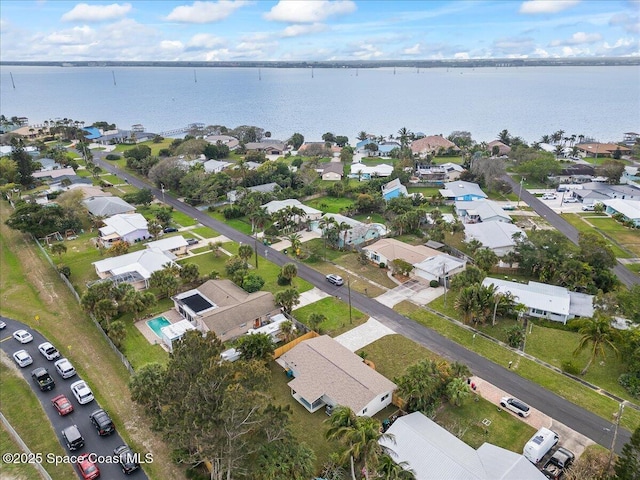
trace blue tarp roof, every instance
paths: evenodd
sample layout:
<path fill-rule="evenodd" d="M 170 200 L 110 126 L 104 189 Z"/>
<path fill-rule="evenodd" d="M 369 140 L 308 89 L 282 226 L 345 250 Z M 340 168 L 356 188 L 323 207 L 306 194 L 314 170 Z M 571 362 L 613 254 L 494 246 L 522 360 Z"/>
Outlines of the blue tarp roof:
<path fill-rule="evenodd" d="M 82 129 L 85 130 L 83 131 L 88 132 L 88 136 L 87 134 L 86 137 L 88 140 L 93 140 L 101 137 L 102 135 L 97 127 L 87 127 Z"/>

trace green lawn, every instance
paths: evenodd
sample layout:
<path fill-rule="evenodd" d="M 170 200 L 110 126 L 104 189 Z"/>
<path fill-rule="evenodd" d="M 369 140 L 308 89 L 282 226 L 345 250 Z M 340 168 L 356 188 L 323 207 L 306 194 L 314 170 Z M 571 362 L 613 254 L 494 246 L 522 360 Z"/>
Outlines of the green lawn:
<path fill-rule="evenodd" d="M 386 219 L 382 215 L 377 213 L 371 214 L 360 214 L 352 216 L 353 219 L 360 221 L 364 223 L 375 223 L 386 224 Z"/>
<path fill-rule="evenodd" d="M 188 215 L 187 215 L 179 211 L 174 210 L 172 214 L 173 221 L 179 225 L 185 227 L 196 225 L 199 222 Z"/>
<path fill-rule="evenodd" d="M 592 212 L 585 214 L 563 214 L 562 218 L 578 229 L 579 232 L 591 232 L 596 231 L 603 235 L 610 243 L 610 246 L 614 252 L 615 256 L 619 258 L 629 258 L 633 256 L 640 256 L 640 231 L 627 228 L 608 216 L 595 214 Z M 621 247 L 626 249 L 625 251 Z"/>
<path fill-rule="evenodd" d="M 98 182 L 102 181 L 107 182 L 113 185 L 118 185 L 125 182 L 124 181 L 124 180 L 120 178 L 115 175 L 109 174 L 105 175 L 100 175 L 97 180 Z"/>
<path fill-rule="evenodd" d="M 228 220 L 224 218 L 224 216 L 220 210 L 217 210 L 213 212 L 207 211 L 206 213 L 211 217 L 226 224 L 235 229 L 247 235 L 252 235 L 250 221 L 244 217 L 239 219 L 232 219 Z"/>
<path fill-rule="evenodd" d="M 321 332 L 328 334 L 333 337 L 345 332 L 365 322 L 369 318 L 365 314 L 352 307 L 351 316 L 352 324 L 349 320 L 349 307 L 347 298 L 342 298 L 342 301 L 333 297 L 328 297 L 310 305 L 294 310 L 293 314 L 295 318 L 305 324 L 312 313 L 321 313 L 327 317 L 325 321 L 321 323 L 320 328 Z"/>
<path fill-rule="evenodd" d="M 424 197 L 429 198 L 430 198 L 435 195 L 439 195 L 439 188 L 437 187 L 407 187 L 407 190 L 409 194 L 416 193 L 421 193 Z"/>
<path fill-rule="evenodd" d="M 214 230 L 208 227 L 203 226 L 201 227 L 197 227 L 190 230 L 191 233 L 199 235 L 203 237 L 204 238 L 211 238 L 219 236 L 220 234 Z"/>
<path fill-rule="evenodd" d="M 341 257 L 336 263 L 346 268 L 350 271 L 368 279 L 389 289 L 394 288 L 398 285 L 386 276 L 388 271 L 374 264 L 370 263 L 363 265 L 359 262 L 358 257 L 356 253 L 347 253 Z M 367 286 L 365 281 L 361 279 L 353 277 L 351 280 L 351 287 L 355 289 L 358 284 L 363 283 Z"/>
<path fill-rule="evenodd" d="M 57 455 L 67 455 L 58 441 L 57 436 L 46 415 L 38 399 L 24 379 L 0 361 L 0 377 L 2 381 L 2 388 L 0 388 L 0 405 L 2 405 L 2 412 L 33 453 L 41 453 L 43 457 L 50 453 Z M 24 473 L 26 478 L 39 478 L 39 475 L 32 473 L 36 470 L 27 464 L 22 466 L 7 465 L 3 460 L 0 464 L 0 477 L 8 479 L 19 473 Z M 42 465 L 53 478 L 75 478 L 76 475 L 71 465 L 62 463 L 58 464 L 43 461 Z M 21 452 L 2 427 L 0 436 L 2 452 L 17 453 Z"/>
<path fill-rule="evenodd" d="M 40 478 L 38 472 L 34 466 L 28 463 L 8 463 L 4 462 L 0 462 L 0 478 L 15 479 L 31 479 Z M 3 425 L 0 428 L 0 451 L 12 454 L 23 453 L 17 442 L 15 442 Z"/>
<path fill-rule="evenodd" d="M 304 204 L 316 209 L 320 210 L 326 213 L 339 213 L 344 210 L 352 206 L 354 202 L 352 199 L 346 198 L 341 198 L 325 196 L 304 202 Z"/>
<path fill-rule="evenodd" d="M 554 392 L 572 402 L 609 420 L 611 413 L 617 409 L 617 402 L 608 398 L 532 361 L 530 361 L 495 343 L 480 336 L 473 337 L 473 333 L 447 320 L 443 319 L 408 302 L 403 302 L 393 307 L 396 311 L 434 330 L 500 365 L 507 365 L 509 361 L 515 362 L 514 371 L 526 378 Z M 532 335 L 528 335 L 526 352 L 533 354 L 532 349 L 543 348 L 544 340 L 535 339 L 541 332 L 542 327 L 534 326 Z M 640 412 L 628 408 L 621 422 L 631 430 L 640 425 Z M 620 387 L 614 385 L 617 379 L 617 366 L 609 379 L 600 386 L 609 388 L 624 397 L 630 399 L 629 394 L 623 394 Z M 607 377 L 605 373 L 599 371 L 594 364 L 593 372 L 588 372 L 585 379 L 594 383 Z M 574 360 L 576 365 L 586 365 L 586 353 L 583 353 Z M 453 298 L 449 295 L 446 312 L 451 315 Z M 570 353 L 575 347 L 554 345 L 554 347 Z M 429 306 L 439 309 L 437 303 L 433 302 Z M 609 356 L 605 366 L 613 360 Z M 555 329 L 551 335 L 558 333 Z"/>

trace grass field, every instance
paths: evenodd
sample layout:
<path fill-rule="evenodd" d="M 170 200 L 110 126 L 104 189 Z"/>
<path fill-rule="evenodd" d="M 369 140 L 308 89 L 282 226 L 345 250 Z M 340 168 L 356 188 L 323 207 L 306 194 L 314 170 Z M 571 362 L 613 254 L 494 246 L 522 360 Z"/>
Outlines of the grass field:
<path fill-rule="evenodd" d="M 244 217 L 243 218 L 226 220 L 220 209 L 213 212 L 207 211 L 207 215 L 208 215 L 214 219 L 224 223 L 237 230 L 247 235 L 251 235 L 251 225 L 249 220 Z"/>
<path fill-rule="evenodd" d="M 325 321 L 321 323 L 319 327 L 322 333 L 328 334 L 333 337 L 345 332 L 365 322 L 368 318 L 365 314 L 354 308 L 351 311 L 351 316 L 352 322 L 349 321 L 349 305 L 344 301 L 348 299 L 339 300 L 333 297 L 328 297 L 310 305 L 296 309 L 293 313 L 296 319 L 307 325 L 309 316 L 314 313 L 321 313 L 327 317 Z"/>
<path fill-rule="evenodd" d="M 629 258 L 633 256 L 640 256 L 640 230 L 636 230 L 630 229 L 620 224 L 613 219 L 607 216 L 594 214 L 590 212 L 586 214 L 563 214 L 562 217 L 581 232 L 598 232 L 602 235 L 610 242 L 610 246 L 617 258 Z"/>
<path fill-rule="evenodd" d="M 308 206 L 322 211 L 325 213 L 339 213 L 343 210 L 352 206 L 354 202 L 352 199 L 331 197 L 326 196 L 303 202 Z"/>
<path fill-rule="evenodd" d="M 618 403 L 608 398 L 532 361 L 526 359 L 507 349 L 479 336 L 473 337 L 473 333 L 451 322 L 419 308 L 408 302 L 403 302 L 394 307 L 398 312 L 434 330 L 500 365 L 507 365 L 509 361 L 514 361 L 514 371 L 526 378 L 554 392 L 572 402 L 609 420 L 612 412 L 616 411 Z M 539 352 L 545 348 L 546 335 L 542 335 L 543 327 L 535 326 L 532 334 L 527 336 L 526 352 L 548 361 L 551 349 L 560 350 L 555 361 L 560 362 L 575 349 L 575 342 L 568 345 L 562 345 L 559 339 L 544 356 Z M 626 392 L 616 385 L 618 366 L 612 366 L 611 371 L 606 365 L 617 365 L 610 355 L 604 365 L 593 365 L 584 379 L 595 383 L 602 381 L 601 386 L 619 394 L 623 397 L 632 400 Z M 628 408 L 620 422 L 631 430 L 640 425 L 640 412 Z M 455 310 L 452 310 L 453 296 L 449 294 L 447 308 L 442 308 L 442 297 L 429 305 L 432 307 L 456 318 Z M 576 366 L 586 365 L 587 353 L 583 352 L 573 360 Z M 551 338 L 558 333 L 569 333 L 554 330 L 548 334 Z"/>
<path fill-rule="evenodd" d="M 211 238 L 219 236 L 220 234 L 214 230 L 208 227 L 203 226 L 201 227 L 197 227 L 190 230 L 190 232 L 201 236 L 205 238 Z"/>

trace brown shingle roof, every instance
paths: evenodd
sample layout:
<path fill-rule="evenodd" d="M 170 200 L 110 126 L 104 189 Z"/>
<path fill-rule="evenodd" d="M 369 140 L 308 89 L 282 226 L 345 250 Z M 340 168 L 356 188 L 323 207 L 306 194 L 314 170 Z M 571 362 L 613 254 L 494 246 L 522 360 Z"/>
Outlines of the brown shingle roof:
<path fill-rule="evenodd" d="M 419 263 L 426 259 L 443 253 L 422 245 L 415 246 L 390 238 L 384 238 L 366 247 L 365 250 L 379 253 L 383 255 L 390 261 L 398 259 L 402 259 L 412 264 Z"/>
<path fill-rule="evenodd" d="M 335 340 L 326 335 L 304 341 L 282 356 L 282 360 L 293 369 L 297 377 L 287 384 L 310 403 L 325 395 L 331 398 L 336 404 L 346 406 L 358 413 L 380 394 L 395 390 L 396 385 L 385 377 L 363 363 L 362 359 Z"/>
<path fill-rule="evenodd" d="M 344 171 L 344 168 L 342 163 L 333 162 L 329 162 L 325 167 L 322 172 L 323 175 L 327 173 L 336 173 L 342 175 Z"/>
<path fill-rule="evenodd" d="M 421 154 L 437 152 L 440 148 L 447 149 L 451 148 L 454 150 L 460 150 L 454 143 L 439 135 L 434 136 L 429 136 L 413 141 L 411 145 L 411 149 L 413 153 Z"/>

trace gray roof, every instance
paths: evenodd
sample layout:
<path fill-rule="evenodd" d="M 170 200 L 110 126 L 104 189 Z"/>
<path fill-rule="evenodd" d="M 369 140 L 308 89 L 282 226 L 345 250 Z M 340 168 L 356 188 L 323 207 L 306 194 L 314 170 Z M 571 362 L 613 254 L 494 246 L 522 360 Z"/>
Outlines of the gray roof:
<path fill-rule="evenodd" d="M 136 208 L 123 200 L 119 197 L 111 196 L 100 196 L 96 197 L 91 197 L 82 201 L 92 215 L 97 216 L 108 217 L 114 215 L 135 212 Z"/>
<path fill-rule="evenodd" d="M 335 162 L 328 162 L 324 167 L 322 171 L 323 175 L 327 173 L 336 173 L 342 175 L 344 171 L 344 169 L 343 164 Z"/>
<path fill-rule="evenodd" d="M 478 184 L 464 181 L 456 181 L 452 182 L 444 183 L 444 189 L 441 190 L 441 192 L 446 191 L 452 195 L 446 194 L 448 195 L 442 194 L 446 197 L 450 196 L 457 197 L 464 196 L 469 194 L 487 198 L 487 196 L 481 189 Z"/>
<path fill-rule="evenodd" d="M 455 207 L 459 216 L 463 212 L 467 212 L 467 215 L 478 215 L 482 222 L 498 219 L 504 219 L 511 223 L 511 218 L 501 206 L 490 200 L 478 200 L 474 201 L 455 201 Z"/>
<path fill-rule="evenodd" d="M 311 403 L 325 395 L 331 399 L 336 404 L 349 407 L 356 413 L 361 411 L 373 400 L 381 394 L 395 390 L 395 384 L 364 363 L 363 359 L 326 334 L 309 340 L 303 341 L 281 357 L 285 364 L 290 366 L 296 376 L 288 385 L 305 399 Z"/>
<path fill-rule="evenodd" d="M 490 249 L 514 246 L 515 244 L 513 237 L 516 233 L 520 233 L 524 234 L 524 231 L 515 225 L 503 222 L 494 222 L 490 221 L 481 223 L 464 225 L 466 238 L 466 242 L 475 239 L 482 243 L 483 246 Z"/>
<path fill-rule="evenodd" d="M 380 443 L 394 452 L 393 459 L 398 462 L 406 461 L 414 472 L 417 480 L 509 480 L 513 479 L 524 480 L 542 480 L 546 478 L 536 467 L 521 455 L 487 443 L 483 444 L 477 451 L 419 412 L 415 412 L 398 418 L 386 432 L 394 436 L 393 440 L 382 439 Z"/>

